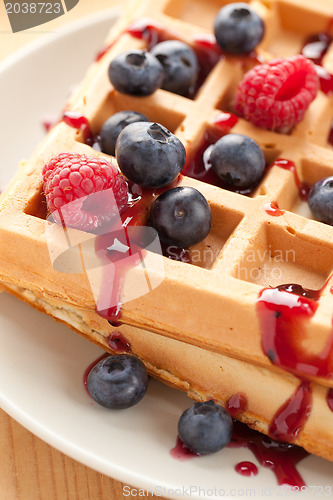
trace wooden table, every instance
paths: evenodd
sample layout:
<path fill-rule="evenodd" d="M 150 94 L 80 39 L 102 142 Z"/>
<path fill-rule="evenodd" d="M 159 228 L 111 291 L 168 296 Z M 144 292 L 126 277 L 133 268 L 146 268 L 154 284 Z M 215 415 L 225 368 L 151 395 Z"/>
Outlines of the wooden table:
<path fill-rule="evenodd" d="M 0 409 L 0 500 L 114 500 L 123 499 L 123 484 L 117 481 L 96 472 L 73 460 L 46 444 L 21 426 Z M 65 15 L 46 24 L 20 33 L 13 34 L 4 8 L 4 3 L 0 1 L 0 61 L 24 45 L 39 37 L 48 31 L 56 30 L 65 24 L 99 10 L 106 9 L 118 4 L 121 0 L 80 0 L 77 6 Z"/>

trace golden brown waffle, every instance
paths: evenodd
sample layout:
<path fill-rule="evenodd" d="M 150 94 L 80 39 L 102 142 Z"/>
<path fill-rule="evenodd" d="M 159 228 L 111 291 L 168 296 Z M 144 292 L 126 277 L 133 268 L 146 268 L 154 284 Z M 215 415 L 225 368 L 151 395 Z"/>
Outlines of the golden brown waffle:
<path fill-rule="evenodd" d="M 162 283 L 149 293 L 129 302 L 125 298 L 136 277 L 135 269 L 129 271 L 123 293 L 122 326 L 118 328 L 130 342 L 133 352 L 142 358 L 154 375 L 202 400 L 212 397 L 224 404 L 235 393 L 246 393 L 249 407 L 237 417 L 266 434 L 274 415 L 300 384 L 299 379 L 271 362 L 262 349 L 262 333 L 257 307 L 259 294 L 265 288 L 287 283 L 298 283 L 305 288 L 322 290 L 315 313 L 305 325 L 306 339 L 303 348 L 314 356 L 322 353 L 332 334 L 333 296 L 331 292 L 333 265 L 333 228 L 311 219 L 305 203 L 300 202 L 299 189 L 292 171 L 273 164 L 254 193 L 245 196 L 184 176 L 179 185 L 196 187 L 205 195 L 212 209 L 213 227 L 207 238 L 191 250 L 192 264 L 165 258 Z M 106 119 L 119 110 L 131 109 L 144 113 L 150 120 L 161 123 L 177 135 L 185 146 L 190 159 L 201 146 L 205 133 L 224 134 L 216 123 L 222 112 L 231 112 L 235 90 L 245 71 L 260 60 L 297 54 L 308 35 L 328 30 L 332 13 L 331 1 L 270 0 L 249 2 L 260 14 L 266 24 L 266 35 L 258 49 L 257 58 L 222 57 L 206 78 L 193 100 L 160 90 L 148 97 L 141 98 L 120 94 L 112 88 L 107 75 L 108 64 L 118 54 L 132 48 L 146 48 L 146 43 L 125 31 L 132 21 L 148 17 L 168 32 L 194 46 L 199 34 L 211 34 L 214 17 L 225 2 L 162 0 L 133 2 L 109 35 L 106 45 L 110 47 L 102 57 L 92 65 L 86 77 L 66 107 L 88 119 L 92 134 L 97 134 Z M 0 201 L 0 279 L 5 289 L 67 324 L 109 350 L 108 338 L 114 329 L 95 312 L 95 302 L 86 273 L 77 268 L 65 273 L 55 270 L 51 264 L 46 233 L 46 210 L 41 173 L 43 165 L 51 158 L 64 151 L 100 155 L 84 142 L 84 133 L 62 122 L 54 127 L 29 161 L 23 165 Z M 333 150 L 328 140 L 333 114 L 333 98 L 320 91 L 302 122 L 288 135 L 261 130 L 240 118 L 231 131 L 247 135 L 258 141 L 269 165 L 279 158 L 294 162 L 300 182 L 311 184 L 333 173 Z M 333 387 L 333 378 L 322 374 L 306 374 L 312 382 L 313 403 L 311 415 L 294 441 L 312 452 L 333 460 L 333 414 L 326 401 L 329 387 Z M 276 218 L 267 212 L 267 206 L 274 201 L 285 212 Z M 323 60 L 328 71 L 333 71 L 333 44 Z M 72 238 L 81 238 L 74 230 Z"/>

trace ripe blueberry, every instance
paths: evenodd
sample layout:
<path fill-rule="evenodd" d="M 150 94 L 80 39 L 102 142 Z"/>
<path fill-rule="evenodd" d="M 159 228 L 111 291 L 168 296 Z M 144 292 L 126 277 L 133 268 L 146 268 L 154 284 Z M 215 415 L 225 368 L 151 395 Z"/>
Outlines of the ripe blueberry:
<path fill-rule="evenodd" d="M 193 49 L 183 42 L 175 40 L 169 40 L 157 44 L 150 52 L 160 61 L 164 69 L 164 77 L 162 85 L 162 89 L 182 95 L 187 95 L 194 86 L 198 77 L 199 67 L 197 57 Z"/>
<path fill-rule="evenodd" d="M 132 50 L 121 54 L 111 61 L 108 72 L 110 80 L 115 89 L 122 93 L 139 96 L 146 96 L 151 94 L 161 86 L 164 74 L 163 67 L 157 59 L 151 53 L 141 50 Z"/>
<path fill-rule="evenodd" d="M 246 188 L 255 187 L 259 182 L 263 175 L 265 167 L 265 157 L 260 147 L 254 140 L 247 136 L 239 134 L 227 134 L 218 140 L 213 147 L 210 156 L 210 162 L 214 171 L 225 183 L 237 188 Z"/>
<path fill-rule="evenodd" d="M 148 122 L 138 122 L 131 124 L 124 128 L 117 140 L 116 147 L 116 156 L 119 167 L 123 174 L 131 181 L 144 187 L 155 188 L 166 186 L 176 178 L 184 167 L 186 155 L 184 146 L 178 138 L 168 130 L 160 124 Z"/>
<path fill-rule="evenodd" d="M 333 176 L 330 176 L 315 183 L 311 189 L 309 195 L 308 199 L 308 203 L 314 217 L 320 221 L 328 224 L 333 226 Z"/>
<path fill-rule="evenodd" d="M 183 413 L 178 422 L 178 434 L 182 442 L 193 452 L 202 455 L 214 453 L 225 447 L 231 440 L 233 426 L 232 419 L 226 409 L 210 400 L 202 403 L 201 402 L 195 403 Z"/>
<path fill-rule="evenodd" d="M 182 248 L 187 248 L 200 242 L 207 236 L 210 231 L 212 224 L 212 217 L 210 208 L 208 203 L 204 196 L 197 190 L 191 187 L 176 187 L 161 194 L 153 203 L 150 214 L 150 223 L 157 231 L 161 240 L 167 244 Z"/>
<path fill-rule="evenodd" d="M 101 360 L 93 367 L 88 376 L 87 383 L 88 392 L 95 401 L 106 408 L 115 409 L 122 409 L 130 407 L 136 404 L 142 399 L 146 392 L 148 384 L 148 375 L 145 367 L 142 361 L 136 357 L 124 354 L 122 355 L 109 356 Z"/>
<path fill-rule="evenodd" d="M 119 135 L 124 128 L 131 123 L 142 121 L 148 122 L 149 120 L 146 116 L 138 112 L 132 111 L 121 111 L 116 113 L 106 120 L 101 129 L 100 134 L 101 150 L 105 153 L 110 155 L 115 156 L 115 147 L 117 139 Z"/>
<path fill-rule="evenodd" d="M 240 2 L 241 3 L 231 3 L 221 8 L 215 20 L 214 26 L 215 36 L 218 43 L 225 52 L 233 54 L 246 54 L 252 51 L 260 42 L 264 35 L 265 27 L 263 21 L 259 16 L 248 4 Z"/>

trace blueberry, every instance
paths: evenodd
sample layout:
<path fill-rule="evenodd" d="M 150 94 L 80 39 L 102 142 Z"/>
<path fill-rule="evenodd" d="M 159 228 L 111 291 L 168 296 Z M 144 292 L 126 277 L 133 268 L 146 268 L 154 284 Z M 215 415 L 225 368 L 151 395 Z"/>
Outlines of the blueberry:
<path fill-rule="evenodd" d="M 265 28 L 263 21 L 255 11 L 245 3 L 232 3 L 221 8 L 216 17 L 214 25 L 215 36 L 218 43 L 225 52 L 232 54 L 246 54 L 252 51 L 260 42 L 264 36 Z"/>
<path fill-rule="evenodd" d="M 122 93 L 139 96 L 146 96 L 151 94 L 157 90 L 162 84 L 164 73 L 163 67 L 157 59 L 151 53 L 141 50 L 132 50 L 121 54 L 111 61 L 108 72 L 110 80 L 115 89 Z"/>
<path fill-rule="evenodd" d="M 162 88 L 171 92 L 182 95 L 187 95 L 194 86 L 198 77 L 199 67 L 197 57 L 193 49 L 183 42 L 175 40 L 169 40 L 157 44 L 150 52 L 160 61 L 164 69 L 164 79 L 162 84 Z"/>
<path fill-rule="evenodd" d="M 211 401 L 195 403 L 182 414 L 178 423 L 178 435 L 182 442 L 195 453 L 202 455 L 214 453 L 225 447 L 231 440 L 233 425 L 232 419 L 226 409 L 214 403 L 211 399 Z"/>
<path fill-rule="evenodd" d="M 135 122 L 143 121 L 148 122 L 149 120 L 146 116 L 138 112 L 132 111 L 120 111 L 111 116 L 103 125 L 100 132 L 100 137 L 102 153 L 103 152 L 113 156 L 115 155 L 115 149 L 116 141 L 119 135 L 124 128 L 128 125 Z"/>
<path fill-rule="evenodd" d="M 263 175 L 265 167 L 265 157 L 260 147 L 254 140 L 247 136 L 239 134 L 227 134 L 218 140 L 212 149 L 210 157 L 210 162 L 214 171 L 225 183 L 238 188 L 246 188 L 255 187 L 259 182 Z"/>
<path fill-rule="evenodd" d="M 116 156 L 119 167 L 123 174 L 131 181 L 144 187 L 155 188 L 166 186 L 176 178 L 184 167 L 186 157 L 185 148 L 179 139 L 162 125 L 155 123 L 147 122 L 138 122 L 131 124 L 124 128 L 118 138 L 116 145 Z"/>
<path fill-rule="evenodd" d="M 187 248 L 200 242 L 209 234 L 212 224 L 212 217 L 210 208 L 208 203 L 204 196 L 197 190 L 191 187 L 177 187 L 164 192 L 158 196 L 152 206 L 150 214 L 150 223 L 157 231 L 162 242 L 171 245 L 182 248 Z"/>
<path fill-rule="evenodd" d="M 148 384 L 148 375 L 145 367 L 142 361 L 136 357 L 124 354 L 126 355 L 122 355 L 108 356 L 100 361 L 93 367 L 88 376 L 87 385 L 89 393 L 94 400 L 101 405 L 107 408 L 114 409 L 122 409 L 130 407 L 136 404 L 142 399 L 146 392 Z"/>
<path fill-rule="evenodd" d="M 328 224 L 333 226 L 333 176 L 330 176 L 315 183 L 311 189 L 309 195 L 308 199 L 308 203 L 314 217 L 320 221 Z"/>

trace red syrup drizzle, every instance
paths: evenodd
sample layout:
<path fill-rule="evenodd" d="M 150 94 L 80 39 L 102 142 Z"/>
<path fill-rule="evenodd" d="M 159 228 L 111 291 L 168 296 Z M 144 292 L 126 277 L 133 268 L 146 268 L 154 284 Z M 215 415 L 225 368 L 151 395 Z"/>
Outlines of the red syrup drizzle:
<path fill-rule="evenodd" d="M 117 40 L 117 39 L 111 43 L 102 48 L 97 54 L 95 58 L 95 62 L 99 62 L 108 51 L 110 50 Z"/>
<path fill-rule="evenodd" d="M 328 72 L 323 66 L 323 59 L 329 48 L 331 44 L 333 39 L 331 34 L 327 32 L 323 32 L 311 36 L 306 39 L 301 52 L 304 56 L 311 60 L 315 65 L 316 70 L 319 78 L 320 87 L 321 91 L 327 95 L 333 92 L 333 75 Z"/>
<path fill-rule="evenodd" d="M 78 130 L 82 131 L 85 144 L 92 145 L 94 141 L 94 137 L 91 131 L 89 120 L 84 116 L 77 112 L 73 111 L 65 111 L 63 115 L 62 120 L 68 125 Z"/>
<path fill-rule="evenodd" d="M 257 475 L 259 471 L 258 470 L 257 466 L 251 462 L 247 461 L 243 461 L 235 465 L 235 470 L 238 474 L 249 477 L 249 476 L 253 476 Z"/>
<path fill-rule="evenodd" d="M 96 312 L 103 317 L 107 319 L 112 326 L 117 327 L 121 325 L 122 307 L 122 300 L 124 281 L 129 270 L 141 262 L 145 251 L 144 249 L 130 241 L 127 229 L 132 226 L 143 227 L 148 226 L 148 220 L 150 208 L 156 197 L 166 190 L 176 186 L 180 182 L 181 175 L 166 187 L 153 190 L 142 187 L 130 182 L 128 183 L 129 193 L 129 200 L 127 208 L 121 217 L 122 224 L 118 234 L 115 235 L 115 229 L 109 233 L 99 235 L 96 239 L 95 250 L 100 259 L 103 266 L 104 275 L 102 281 L 102 285 L 98 295 L 102 298 L 110 296 L 110 306 L 104 309 L 97 304 Z M 162 251 L 164 255 L 175 260 L 190 261 L 189 250 L 185 249 L 178 249 L 171 247 L 162 246 Z M 114 243 L 115 236 L 124 244 L 129 247 L 127 256 L 120 255 L 116 251 L 114 256 L 108 250 Z M 108 269 L 108 264 L 117 264 L 112 266 Z"/>
<path fill-rule="evenodd" d="M 114 332 L 109 335 L 107 342 L 109 346 L 113 351 L 121 353 L 130 353 L 131 351 L 131 346 L 130 344 L 124 336 L 119 332 Z"/>
<path fill-rule="evenodd" d="M 226 446 L 229 448 L 247 448 L 254 454 L 260 465 L 271 470 L 275 475 L 279 485 L 302 486 L 306 484 L 295 467 L 298 463 L 309 455 L 304 449 L 292 444 L 276 441 L 270 437 L 253 430 L 241 422 L 234 420 L 232 437 L 230 443 Z M 202 456 L 193 452 L 182 443 L 178 435 L 175 447 L 170 450 L 170 453 L 173 458 L 183 461 Z M 240 462 L 235 467 L 236 472 L 246 476 L 255 475 L 259 472 L 257 466 L 251 462 Z"/>
<path fill-rule="evenodd" d="M 193 458 L 201 456 L 193 452 L 183 443 L 179 437 L 178 435 L 175 447 L 170 450 L 170 455 L 174 458 L 180 461 L 186 461 Z"/>
<path fill-rule="evenodd" d="M 327 403 L 330 410 L 333 411 L 333 390 L 332 388 L 328 390 L 327 395 Z"/>
<path fill-rule="evenodd" d="M 310 414 L 312 406 L 312 396 L 310 383 L 304 380 L 298 387 L 291 397 L 281 406 L 273 418 L 269 428 L 269 434 L 277 440 L 286 441 L 294 441 L 305 424 Z"/>
<path fill-rule="evenodd" d="M 226 403 L 225 407 L 231 416 L 231 417 L 236 418 L 242 413 L 246 411 L 248 407 L 248 403 L 246 395 L 242 393 L 235 393 L 230 397 Z"/>
<path fill-rule="evenodd" d="M 277 203 L 278 202 L 273 201 L 271 202 L 269 202 L 264 205 L 264 209 L 266 212 L 268 214 L 272 216 L 282 216 L 285 212 L 285 210 L 280 209 Z"/>
<path fill-rule="evenodd" d="M 305 337 L 305 330 L 306 322 L 312 318 L 318 306 L 317 302 L 320 296 L 321 290 L 307 290 L 298 285 L 280 285 L 276 288 L 266 288 L 261 291 L 257 304 L 257 310 L 262 336 L 262 345 L 263 351 L 269 358 L 272 363 L 286 370 L 302 376 L 315 376 L 327 378 L 333 378 L 333 363 L 329 360 L 333 355 L 333 330 L 322 351 L 317 354 L 311 354 L 303 349 L 302 342 Z"/>
<path fill-rule="evenodd" d="M 286 170 L 288 170 L 293 174 L 295 182 L 296 185 L 299 193 L 299 195 L 302 201 L 307 201 L 308 197 L 311 187 L 310 185 L 301 181 L 300 181 L 295 164 L 295 163 L 289 160 L 283 159 L 278 159 L 273 162 L 270 167 L 277 166 Z"/>
<path fill-rule="evenodd" d="M 232 438 L 228 446 L 230 448 L 239 448 L 244 447 L 249 449 L 255 456 L 260 464 L 265 467 L 270 469 L 275 475 L 279 485 L 302 486 L 306 485 L 295 466 L 309 454 L 303 449 L 295 445 L 276 441 L 269 437 L 251 429 L 238 421 L 234 421 Z"/>

